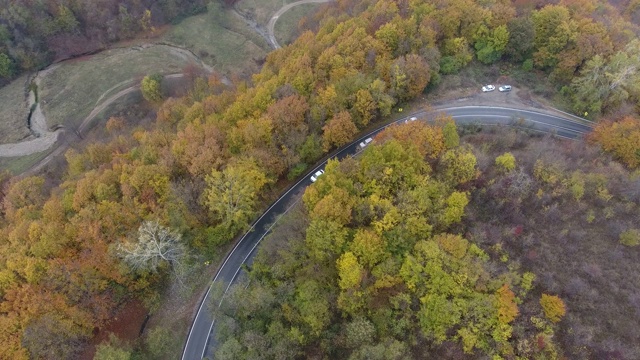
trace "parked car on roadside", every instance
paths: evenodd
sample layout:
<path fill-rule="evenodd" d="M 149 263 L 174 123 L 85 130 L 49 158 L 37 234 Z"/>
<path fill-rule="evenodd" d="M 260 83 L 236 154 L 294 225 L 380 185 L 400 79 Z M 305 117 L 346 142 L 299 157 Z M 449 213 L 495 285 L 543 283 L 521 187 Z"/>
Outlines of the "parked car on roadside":
<path fill-rule="evenodd" d="M 417 120 L 417 117 L 411 117 L 407 119 L 403 122 L 407 123 L 412 122 Z"/>
<path fill-rule="evenodd" d="M 482 91 L 484 92 L 488 92 L 496 90 L 495 89 L 495 87 L 496 86 L 488 84 L 490 85 L 486 85 L 482 87 Z"/>
<path fill-rule="evenodd" d="M 511 91 L 512 88 L 511 85 L 503 85 L 499 87 L 499 91 L 502 92 L 506 92 Z"/>

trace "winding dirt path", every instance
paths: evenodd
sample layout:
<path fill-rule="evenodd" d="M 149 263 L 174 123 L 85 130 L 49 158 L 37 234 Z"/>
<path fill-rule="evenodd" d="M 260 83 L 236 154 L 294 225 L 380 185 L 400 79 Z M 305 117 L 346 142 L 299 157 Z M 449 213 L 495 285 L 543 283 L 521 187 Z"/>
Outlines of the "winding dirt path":
<path fill-rule="evenodd" d="M 317 3 L 324 3 L 333 1 L 335 0 L 301 0 L 296 2 L 288 4 L 279 9 L 271 18 L 268 23 L 267 28 L 268 35 L 269 41 L 274 48 L 277 49 L 281 48 L 276 39 L 275 34 L 275 24 L 281 15 L 292 8 L 296 6 L 304 4 Z"/>

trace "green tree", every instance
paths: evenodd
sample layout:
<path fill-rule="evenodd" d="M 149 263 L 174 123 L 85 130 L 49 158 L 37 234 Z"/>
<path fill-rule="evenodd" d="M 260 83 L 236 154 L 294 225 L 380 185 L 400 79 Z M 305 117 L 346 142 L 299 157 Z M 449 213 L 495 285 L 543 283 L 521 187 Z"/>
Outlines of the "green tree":
<path fill-rule="evenodd" d="M 162 89 L 162 75 L 156 74 L 152 75 L 148 75 L 144 77 L 141 83 L 141 91 L 144 98 L 148 101 L 154 103 L 159 103 L 163 100 Z"/>
<path fill-rule="evenodd" d="M 534 25 L 530 17 L 518 17 L 513 19 L 508 23 L 507 28 L 509 35 L 509 41 L 505 49 L 505 54 L 515 61 L 522 61 L 530 57 L 534 46 L 533 41 L 535 37 L 534 33 L 535 31 Z"/>
<path fill-rule="evenodd" d="M 368 319 L 364 318 L 357 318 L 347 324 L 346 325 L 346 334 L 347 338 L 346 340 L 349 347 L 353 348 L 357 348 L 362 346 L 373 342 L 375 334 L 375 327 Z"/>
<path fill-rule="evenodd" d="M 547 5 L 541 9 L 533 12 L 532 17 L 535 32 L 534 39 L 535 50 L 534 58 L 536 65 L 542 68 L 548 68 L 556 66 L 560 60 L 559 55 L 570 43 L 576 39 L 578 32 L 578 25 L 571 17 L 568 9 L 561 5 Z"/>
<path fill-rule="evenodd" d="M 0 52 L 0 77 L 5 78 L 9 78 L 14 75 L 13 74 L 14 70 L 13 63 L 11 59 L 7 54 Z"/>
<path fill-rule="evenodd" d="M 153 359 L 163 359 L 171 354 L 175 354 L 177 348 L 180 348 L 179 339 L 168 327 L 158 326 L 149 331 L 148 335 L 146 336 L 145 343 L 147 353 L 152 356 Z"/>
<path fill-rule="evenodd" d="M 474 37 L 475 41 L 474 46 L 476 50 L 476 55 L 479 61 L 486 64 L 489 64 L 499 60 L 504 52 L 509 41 L 509 34 L 506 25 L 501 25 L 492 30 L 490 30 L 483 25 L 479 27 Z"/>
<path fill-rule="evenodd" d="M 79 25 L 79 23 L 74 14 L 69 8 L 62 4 L 58 5 L 58 13 L 55 20 L 56 24 L 62 31 L 67 32 L 71 32 L 77 29 Z"/>
<path fill-rule="evenodd" d="M 451 119 L 448 119 L 442 129 L 442 132 L 446 149 L 452 149 L 459 146 L 460 139 L 455 122 Z"/>
<path fill-rule="evenodd" d="M 618 52 L 608 60 L 603 55 L 596 55 L 586 62 L 579 75 L 572 80 L 570 88 L 574 111 L 579 114 L 588 113 L 597 114 L 603 111 L 614 108 L 631 98 L 636 99 L 640 97 L 640 50 L 640 40 L 634 40 L 627 45 L 624 50 Z"/>
<path fill-rule="evenodd" d="M 559 322 L 566 312 L 565 304 L 558 296 L 554 295 L 542 294 L 540 301 L 540 305 L 541 305 L 544 312 L 546 318 L 555 323 Z"/>
<path fill-rule="evenodd" d="M 472 60 L 473 56 L 469 47 L 469 45 L 466 39 L 461 37 L 446 40 L 444 44 L 443 56 L 440 62 L 440 69 L 443 74 L 452 74 L 456 73 L 465 66 Z"/>
<path fill-rule="evenodd" d="M 96 352 L 94 356 L 94 360 L 130 360 L 132 357 L 132 353 L 114 334 L 110 334 L 109 340 L 104 342 L 100 344 L 96 347 Z"/>
<path fill-rule="evenodd" d="M 253 159 L 246 159 L 235 164 L 227 166 L 223 171 L 212 169 L 211 174 L 206 177 L 207 188 L 204 193 L 205 203 L 216 218 L 226 224 L 233 226 L 245 226 L 253 214 L 256 201 L 260 190 L 269 182 L 263 171 L 261 170 Z"/>
<path fill-rule="evenodd" d="M 506 173 L 510 172 L 514 170 L 516 166 L 516 162 L 515 157 L 510 153 L 508 152 L 496 157 L 495 162 L 496 165 L 501 172 Z"/>
<path fill-rule="evenodd" d="M 469 149 L 455 148 L 456 149 L 449 150 L 444 153 L 441 158 L 441 163 L 443 167 L 443 171 L 441 173 L 444 179 L 451 184 L 460 184 L 468 182 L 475 179 L 479 175 L 476 166 L 477 159 Z"/>
<path fill-rule="evenodd" d="M 619 242 L 624 245 L 630 247 L 634 247 L 640 245 L 640 230 L 636 229 L 628 229 L 620 234 L 619 238 Z"/>

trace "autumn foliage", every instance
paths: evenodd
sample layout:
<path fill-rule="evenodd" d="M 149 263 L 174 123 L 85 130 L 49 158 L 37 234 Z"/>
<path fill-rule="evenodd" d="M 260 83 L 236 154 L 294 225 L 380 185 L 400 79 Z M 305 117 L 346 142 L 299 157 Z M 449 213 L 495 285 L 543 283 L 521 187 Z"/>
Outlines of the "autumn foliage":
<path fill-rule="evenodd" d="M 544 312 L 545 317 L 551 321 L 555 323 L 560 321 L 566 312 L 565 304 L 559 297 L 554 295 L 542 294 L 540 301 L 540 305 L 541 305 Z"/>
<path fill-rule="evenodd" d="M 595 127 L 591 135 L 591 139 L 602 146 L 603 150 L 611 153 L 626 165 L 632 169 L 640 166 L 640 119 L 628 116 L 618 121 L 602 122 Z"/>

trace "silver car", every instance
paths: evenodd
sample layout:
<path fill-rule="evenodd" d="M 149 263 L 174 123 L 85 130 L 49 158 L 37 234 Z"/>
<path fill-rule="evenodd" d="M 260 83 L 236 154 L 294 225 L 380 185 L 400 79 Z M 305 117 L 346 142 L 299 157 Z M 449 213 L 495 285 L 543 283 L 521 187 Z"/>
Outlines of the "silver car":
<path fill-rule="evenodd" d="M 365 148 L 368 144 L 372 142 L 373 140 L 372 138 L 368 138 L 364 140 L 364 141 L 359 144 L 360 148 Z"/>
<path fill-rule="evenodd" d="M 485 92 L 490 92 L 495 90 L 495 87 L 496 86 L 488 84 L 490 85 L 486 85 L 482 87 L 482 91 Z"/>
<path fill-rule="evenodd" d="M 324 170 L 320 169 L 322 170 L 319 170 L 310 177 L 312 178 L 310 178 L 312 182 L 316 182 L 319 176 L 320 176 L 324 174 Z"/>

